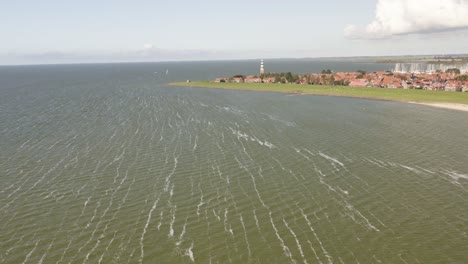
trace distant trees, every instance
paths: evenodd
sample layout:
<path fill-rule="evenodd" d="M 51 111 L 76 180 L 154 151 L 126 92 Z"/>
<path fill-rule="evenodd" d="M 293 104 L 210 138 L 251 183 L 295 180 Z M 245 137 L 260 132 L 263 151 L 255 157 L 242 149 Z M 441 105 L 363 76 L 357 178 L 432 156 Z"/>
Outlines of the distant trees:
<path fill-rule="evenodd" d="M 459 76 L 455 78 L 455 80 L 460 81 L 468 81 L 468 76 L 466 73 L 465 75 Z"/>
<path fill-rule="evenodd" d="M 460 74 L 461 72 L 459 69 L 455 68 L 449 68 L 451 69 L 447 69 L 446 72 L 446 73 L 453 74 Z"/>
<path fill-rule="evenodd" d="M 349 86 L 349 83 L 351 82 L 344 80 L 336 80 L 335 82 L 334 80 L 334 85 L 343 86 Z"/>
<path fill-rule="evenodd" d="M 364 78 L 365 74 L 366 76 L 366 71 L 362 70 L 358 70 L 355 72 L 359 73 L 357 76 L 358 79 L 360 79 Z"/>
<path fill-rule="evenodd" d="M 331 74 L 334 72 L 330 69 L 327 69 L 325 70 L 326 69 L 322 70 L 322 72 L 320 73 L 325 74 Z"/>
<path fill-rule="evenodd" d="M 398 75 L 397 77 L 402 80 L 407 81 L 408 79 L 409 78 L 405 75 Z"/>
<path fill-rule="evenodd" d="M 268 72 L 264 74 L 264 78 L 274 78 L 274 82 L 277 83 L 287 83 L 285 82 L 292 83 L 299 83 L 302 77 L 298 74 L 294 74 L 290 72 L 287 72 L 275 73 Z"/>
<path fill-rule="evenodd" d="M 233 78 L 241 78 L 243 81 L 245 78 L 245 76 L 243 75 L 234 75 Z"/>
<path fill-rule="evenodd" d="M 311 84 L 313 84 L 318 85 L 316 84 L 321 84 L 321 77 L 320 77 L 317 75 L 308 75 L 308 82 L 306 83 Z"/>
<path fill-rule="evenodd" d="M 291 72 L 287 72 L 285 76 L 286 79 L 289 83 L 293 83 L 294 81 L 294 79 Z"/>
<path fill-rule="evenodd" d="M 274 78 L 274 82 L 277 83 L 281 83 L 282 79 L 280 75 L 275 75 Z"/>

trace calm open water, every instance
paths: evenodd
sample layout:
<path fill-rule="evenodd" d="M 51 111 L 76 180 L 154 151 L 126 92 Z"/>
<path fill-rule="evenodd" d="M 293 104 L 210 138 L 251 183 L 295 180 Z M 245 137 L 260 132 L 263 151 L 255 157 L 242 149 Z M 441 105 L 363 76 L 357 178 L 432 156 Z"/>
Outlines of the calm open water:
<path fill-rule="evenodd" d="M 282 94 L 164 86 L 168 81 L 206 79 L 239 73 L 256 73 L 259 61 L 209 62 L 0 67 L 0 263 L 468 263 L 468 113 L 402 103 L 319 96 L 290 96 Z M 337 70 L 386 70 L 390 65 L 277 60 L 265 62 L 267 71 L 315 72 L 325 68 Z"/>

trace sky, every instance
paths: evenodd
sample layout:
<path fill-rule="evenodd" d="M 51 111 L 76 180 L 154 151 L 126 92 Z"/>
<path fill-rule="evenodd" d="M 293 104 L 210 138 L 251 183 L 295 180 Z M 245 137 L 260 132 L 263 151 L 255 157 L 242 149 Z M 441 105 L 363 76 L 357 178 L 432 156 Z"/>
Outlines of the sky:
<path fill-rule="evenodd" d="M 208 60 L 239 59 L 371 56 L 443 54 L 455 54 L 468 53 L 468 0 L 358 0 L 354 1 L 274 0 L 239 0 L 233 1 L 195 0 L 142 0 L 136 1 L 120 0 L 82 1 L 60 0 L 27 1 L 23 0 L 0 0 L 0 65 L 65 63 Z"/>

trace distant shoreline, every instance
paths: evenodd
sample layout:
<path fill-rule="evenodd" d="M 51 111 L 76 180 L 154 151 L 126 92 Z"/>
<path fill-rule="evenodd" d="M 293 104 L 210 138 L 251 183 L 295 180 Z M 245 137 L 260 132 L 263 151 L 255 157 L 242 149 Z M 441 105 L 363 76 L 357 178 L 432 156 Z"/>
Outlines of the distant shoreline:
<path fill-rule="evenodd" d="M 452 110 L 456 110 L 461 111 L 468 112 L 468 104 L 464 104 L 446 103 L 430 103 L 412 102 L 407 102 L 409 103 L 423 105 L 439 108 L 449 109 Z"/>
<path fill-rule="evenodd" d="M 396 89 L 358 87 L 342 86 L 316 85 L 280 84 L 250 83 L 215 83 L 207 81 L 198 81 L 196 82 L 177 82 L 166 84 L 169 86 L 188 87 L 192 87 L 214 89 L 221 89 L 245 91 L 274 92 L 295 95 L 318 95 L 344 97 L 365 99 L 403 102 L 460 111 L 468 112 L 468 92 L 464 93 L 458 92 L 449 92 Z"/>

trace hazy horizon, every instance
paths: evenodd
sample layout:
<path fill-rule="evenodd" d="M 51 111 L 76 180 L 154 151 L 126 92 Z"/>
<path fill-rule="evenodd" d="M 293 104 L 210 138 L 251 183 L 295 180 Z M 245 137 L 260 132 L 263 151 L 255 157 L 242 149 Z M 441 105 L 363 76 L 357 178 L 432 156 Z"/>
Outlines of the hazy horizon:
<path fill-rule="evenodd" d="M 29 66 L 52 65 L 69 65 L 92 64 L 127 64 L 150 63 L 172 63 L 195 62 L 212 62 L 235 61 L 257 61 L 264 60 L 268 61 L 283 60 L 308 60 L 329 61 L 339 59 L 343 59 L 348 60 L 364 58 L 370 59 L 377 58 L 388 58 L 411 57 L 434 56 L 467 56 L 468 53 L 449 53 L 447 54 L 411 54 L 391 55 L 369 56 L 364 55 L 348 56 L 338 56 L 316 57 L 288 57 L 256 58 L 225 59 L 222 58 L 218 59 L 200 59 L 186 60 L 182 59 L 178 60 L 163 60 L 159 61 L 155 60 L 141 61 L 92 61 L 70 62 L 29 63 L 9 64 L 0 64 L 0 67 L 15 66 Z"/>

